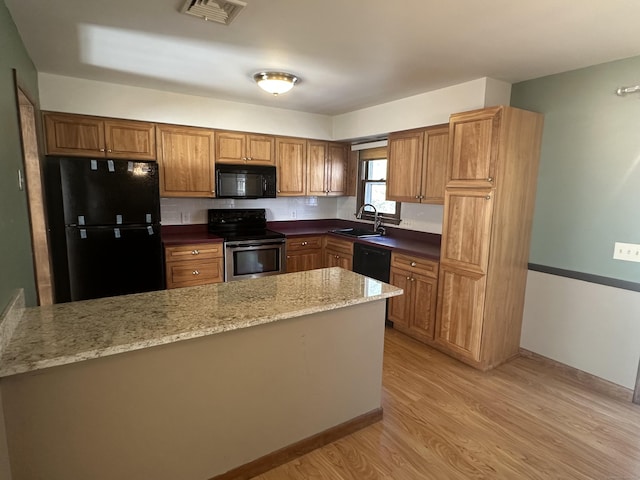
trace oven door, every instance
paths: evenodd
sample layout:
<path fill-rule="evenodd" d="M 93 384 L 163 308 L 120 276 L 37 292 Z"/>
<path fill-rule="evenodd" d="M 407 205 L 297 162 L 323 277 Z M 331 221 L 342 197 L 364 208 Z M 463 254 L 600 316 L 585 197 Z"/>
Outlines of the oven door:
<path fill-rule="evenodd" d="M 256 240 L 225 242 L 225 281 L 232 281 L 265 276 L 283 273 L 286 271 L 285 258 L 285 239 L 279 240 L 266 240 L 264 241 Z"/>

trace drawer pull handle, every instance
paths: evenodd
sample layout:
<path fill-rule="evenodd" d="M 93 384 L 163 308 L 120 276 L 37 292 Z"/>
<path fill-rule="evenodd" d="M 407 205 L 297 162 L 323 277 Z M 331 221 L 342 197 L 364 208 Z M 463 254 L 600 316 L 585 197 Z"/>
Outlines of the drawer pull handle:
<path fill-rule="evenodd" d="M 191 273 L 194 275 L 198 275 L 201 273 L 197 270 L 195 270 Z"/>
<path fill-rule="evenodd" d="M 191 254 L 194 255 L 198 255 L 200 253 L 199 250 L 195 249 L 196 250 L 192 250 Z"/>
<path fill-rule="evenodd" d="M 412 261 L 410 264 L 411 267 L 414 267 L 418 264 L 414 261 Z"/>

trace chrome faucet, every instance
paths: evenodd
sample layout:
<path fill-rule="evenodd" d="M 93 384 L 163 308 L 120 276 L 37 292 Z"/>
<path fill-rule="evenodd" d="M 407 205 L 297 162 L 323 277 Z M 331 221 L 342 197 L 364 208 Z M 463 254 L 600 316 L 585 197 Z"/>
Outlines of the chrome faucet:
<path fill-rule="evenodd" d="M 374 222 L 373 226 L 374 232 L 378 232 L 378 229 L 381 227 L 382 221 L 379 217 L 378 211 L 374 205 L 369 203 L 364 203 L 360 208 L 356 216 L 357 219 L 361 219 L 364 211 L 365 207 L 370 207 L 373 209 L 374 217 Z"/>

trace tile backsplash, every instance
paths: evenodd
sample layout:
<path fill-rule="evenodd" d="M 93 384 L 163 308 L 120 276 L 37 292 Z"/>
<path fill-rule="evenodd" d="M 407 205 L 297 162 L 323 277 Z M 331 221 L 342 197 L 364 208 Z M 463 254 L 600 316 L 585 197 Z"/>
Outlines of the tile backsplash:
<path fill-rule="evenodd" d="M 353 220 L 356 209 L 356 197 L 281 197 L 274 199 L 240 200 L 226 199 L 186 198 L 161 198 L 161 220 L 163 225 L 198 224 L 207 223 L 207 210 L 211 208 L 265 208 L 268 221 L 306 220 L 338 218 L 349 220 Z M 397 227 L 406 229 L 439 234 L 442 232 L 443 205 L 427 205 L 403 203 L 401 207 L 402 223 Z"/>

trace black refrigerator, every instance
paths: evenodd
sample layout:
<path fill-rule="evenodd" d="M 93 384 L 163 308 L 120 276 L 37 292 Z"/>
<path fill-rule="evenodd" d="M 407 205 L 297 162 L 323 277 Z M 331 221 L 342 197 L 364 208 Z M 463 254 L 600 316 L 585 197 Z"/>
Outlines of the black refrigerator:
<path fill-rule="evenodd" d="M 56 302 L 75 301 L 156 290 L 164 288 L 163 261 L 160 230 L 159 186 L 157 162 L 80 158 L 47 157 L 45 164 L 45 193 L 50 239 Z"/>

